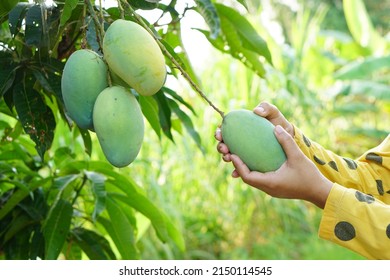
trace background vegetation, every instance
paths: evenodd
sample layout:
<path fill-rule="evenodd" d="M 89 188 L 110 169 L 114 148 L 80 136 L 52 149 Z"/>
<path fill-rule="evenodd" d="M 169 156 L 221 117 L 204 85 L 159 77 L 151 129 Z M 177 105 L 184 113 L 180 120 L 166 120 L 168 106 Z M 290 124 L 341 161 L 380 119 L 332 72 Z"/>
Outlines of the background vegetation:
<path fill-rule="evenodd" d="M 128 167 L 120 169 L 111 167 L 104 159 L 94 133 L 78 129 L 66 117 L 61 101 L 60 76 L 66 58 L 76 49 L 86 47 L 99 51 L 99 35 L 90 17 L 95 15 L 103 26 L 120 17 L 122 11 L 116 6 L 101 10 L 97 1 L 70 1 L 54 1 L 57 7 L 47 8 L 41 0 L 36 5 L 6 1 L 1 4 L 0 59 L 0 258 L 7 259 L 135 259 L 357 259 L 361 257 L 345 249 L 318 238 L 317 231 L 322 211 L 303 201 L 274 199 L 230 177 L 231 166 L 223 162 L 216 150 L 214 131 L 221 122 L 220 116 L 203 101 L 167 56 L 170 73 L 164 90 L 151 99 L 140 99 L 147 125 L 145 140 L 138 158 Z M 160 37 L 167 50 L 219 108 L 226 112 L 239 108 L 252 108 L 264 99 L 272 102 L 309 137 L 335 152 L 350 157 L 357 157 L 363 152 L 379 143 L 389 133 L 390 107 L 390 85 L 389 4 L 385 1 L 339 1 L 335 0 L 285 1 L 278 0 L 248 1 L 190 1 L 183 6 L 181 1 L 129 1 L 130 5 Z M 122 0 L 124 16 L 132 20 L 139 20 Z M 225 21 L 232 6 L 235 24 Z M 246 19 L 254 29 L 248 28 Z"/>

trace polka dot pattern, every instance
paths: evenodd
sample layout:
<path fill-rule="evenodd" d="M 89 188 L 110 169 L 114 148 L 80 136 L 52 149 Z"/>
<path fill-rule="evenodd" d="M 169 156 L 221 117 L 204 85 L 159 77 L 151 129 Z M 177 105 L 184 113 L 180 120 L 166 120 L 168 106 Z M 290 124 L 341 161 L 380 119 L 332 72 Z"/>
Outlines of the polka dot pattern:
<path fill-rule="evenodd" d="M 349 222 L 345 221 L 341 221 L 336 224 L 334 229 L 334 233 L 337 238 L 342 241 L 349 241 L 356 237 L 356 230 L 354 226 Z M 375 202 L 375 198 L 371 195 L 365 194 L 359 191 L 355 191 L 355 197 L 359 202 L 364 203 L 371 204 Z M 388 224 L 385 230 L 386 237 L 390 239 L 390 224 Z"/>
<path fill-rule="evenodd" d="M 372 161 L 377 163 L 381 165 L 382 165 L 383 161 L 383 158 L 377 154 L 372 152 L 366 155 L 366 160 Z"/>
<path fill-rule="evenodd" d="M 336 224 L 334 232 L 337 238 L 343 241 L 349 241 L 356 237 L 356 233 L 354 226 L 348 222 L 344 221 L 341 221 Z"/>
<path fill-rule="evenodd" d="M 380 195 L 384 195 L 384 190 L 382 180 L 376 180 L 377 188 L 378 192 Z"/>
<path fill-rule="evenodd" d="M 315 162 L 321 165 L 325 165 L 327 163 L 316 156 L 314 154 L 313 158 Z"/>
<path fill-rule="evenodd" d="M 327 163 L 329 164 L 328 165 L 333 169 L 336 171 L 340 171 L 338 169 L 338 167 L 335 161 L 331 161 Z"/>
<path fill-rule="evenodd" d="M 389 239 L 390 239 L 390 224 L 389 224 L 386 229 L 386 234 Z"/>
<path fill-rule="evenodd" d="M 303 140 L 306 146 L 309 147 L 311 146 L 311 142 L 304 134 L 303 136 Z"/>
<path fill-rule="evenodd" d="M 369 204 L 373 203 L 375 200 L 375 198 L 369 195 L 363 193 L 359 191 L 356 191 L 355 193 L 355 197 L 356 197 L 358 201 L 363 202 L 365 202 Z"/>
<path fill-rule="evenodd" d="M 343 160 L 347 163 L 347 167 L 348 165 L 349 169 L 353 170 L 356 170 L 358 166 L 356 162 L 354 160 L 347 158 L 343 158 Z"/>

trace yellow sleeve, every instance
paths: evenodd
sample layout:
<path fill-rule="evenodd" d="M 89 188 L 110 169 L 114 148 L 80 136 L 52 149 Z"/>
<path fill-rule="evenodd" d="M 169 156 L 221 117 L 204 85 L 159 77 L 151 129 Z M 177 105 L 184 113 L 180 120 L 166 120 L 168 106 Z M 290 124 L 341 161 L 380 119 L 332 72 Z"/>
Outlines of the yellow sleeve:
<path fill-rule="evenodd" d="M 356 189 L 364 193 L 371 195 L 385 203 L 390 204 L 390 133 L 387 137 L 380 145 L 366 152 L 361 156 L 355 160 L 340 156 L 324 148 L 317 143 L 312 141 L 308 138 L 295 126 L 295 141 L 306 156 L 313 161 L 321 172 L 331 181 L 339 184 L 345 187 Z"/>
<path fill-rule="evenodd" d="M 390 259 L 390 135 L 378 146 L 366 152 L 355 160 L 339 156 L 307 138 L 299 129 L 295 127 L 295 140 L 306 156 L 312 160 L 323 174 L 334 183 L 326 203 L 320 225 L 319 232 L 320 237 L 340 245 L 356 252 L 370 259 Z"/>
<path fill-rule="evenodd" d="M 369 259 L 390 259 L 390 205 L 384 203 L 369 195 L 363 193 L 357 190 L 345 188 L 337 184 L 334 184 L 327 200 L 320 225 L 319 232 L 320 237 L 347 248 L 356 252 Z"/>

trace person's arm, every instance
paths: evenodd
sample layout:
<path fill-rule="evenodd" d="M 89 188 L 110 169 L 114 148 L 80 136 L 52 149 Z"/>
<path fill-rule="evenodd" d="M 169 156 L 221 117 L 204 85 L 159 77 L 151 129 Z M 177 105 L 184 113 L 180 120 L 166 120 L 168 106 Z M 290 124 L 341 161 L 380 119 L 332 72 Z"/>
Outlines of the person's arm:
<path fill-rule="evenodd" d="M 304 154 L 315 163 L 317 167 L 330 181 L 335 182 L 345 187 L 359 190 L 364 193 L 371 195 L 386 203 L 390 203 L 390 176 L 386 174 L 390 174 L 390 135 L 378 146 L 364 153 L 362 156 L 355 160 L 337 155 L 331 151 L 326 149 L 317 143 L 306 137 L 296 126 L 294 129 L 294 139 Z"/>
<path fill-rule="evenodd" d="M 356 252 L 369 259 L 390 259 L 390 205 L 384 203 L 371 196 L 354 189 L 349 189 L 337 184 L 334 184 L 328 197 L 323 213 L 319 229 L 319 237 L 337 244 Z"/>

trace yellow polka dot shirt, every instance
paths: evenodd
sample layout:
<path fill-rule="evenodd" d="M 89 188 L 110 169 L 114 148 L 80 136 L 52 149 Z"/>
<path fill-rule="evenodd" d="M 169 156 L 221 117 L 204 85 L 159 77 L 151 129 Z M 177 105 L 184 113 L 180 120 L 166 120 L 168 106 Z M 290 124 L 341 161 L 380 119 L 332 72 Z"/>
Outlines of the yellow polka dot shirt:
<path fill-rule="evenodd" d="M 366 152 L 355 160 L 339 156 L 307 138 L 299 129 L 295 127 L 295 140 L 304 154 L 312 160 L 323 174 L 334 183 L 325 206 L 319 229 L 319 236 L 356 252 L 369 259 L 390 259 L 390 133 L 380 145 Z"/>

